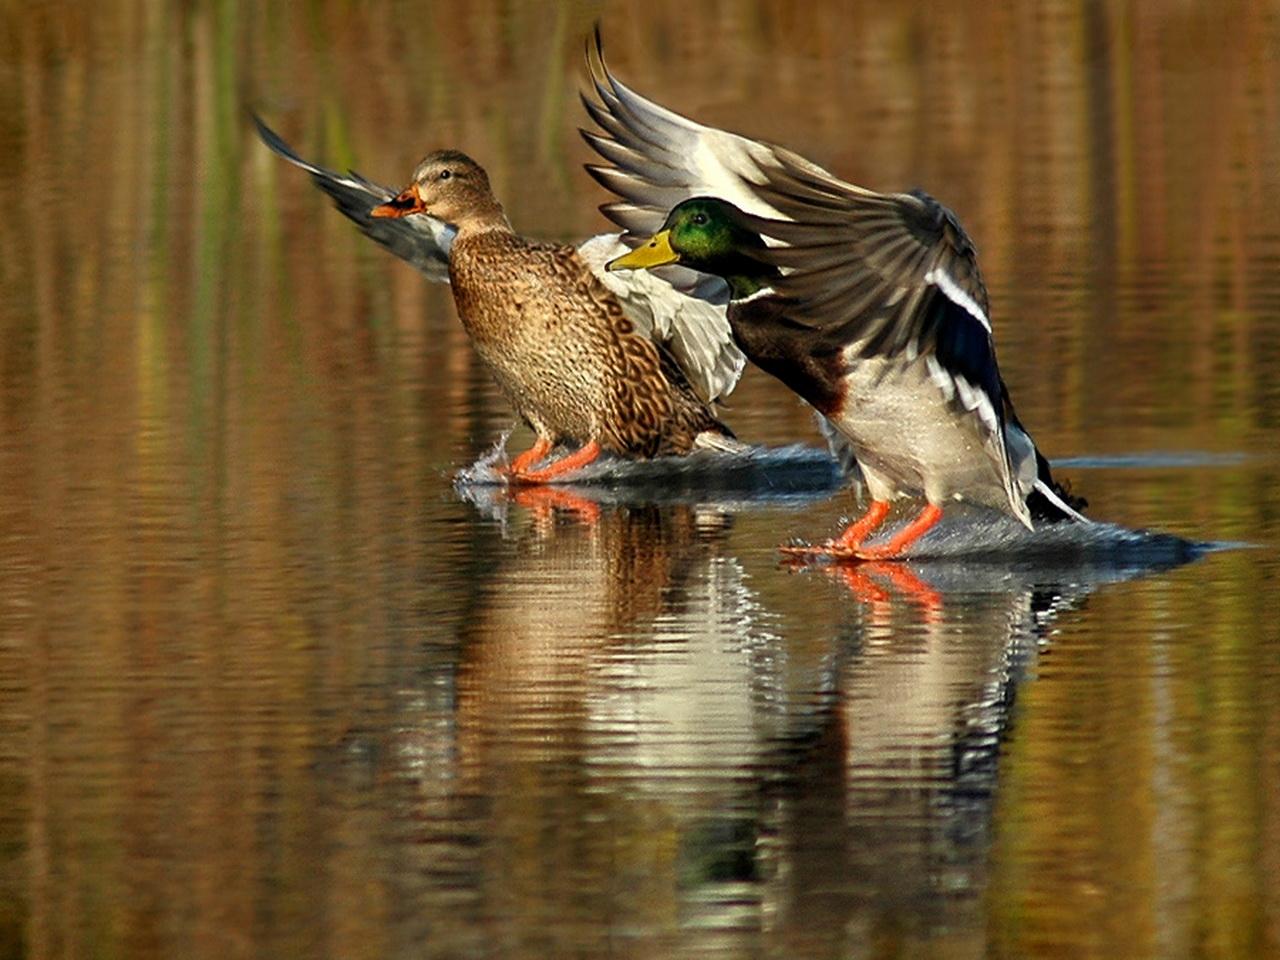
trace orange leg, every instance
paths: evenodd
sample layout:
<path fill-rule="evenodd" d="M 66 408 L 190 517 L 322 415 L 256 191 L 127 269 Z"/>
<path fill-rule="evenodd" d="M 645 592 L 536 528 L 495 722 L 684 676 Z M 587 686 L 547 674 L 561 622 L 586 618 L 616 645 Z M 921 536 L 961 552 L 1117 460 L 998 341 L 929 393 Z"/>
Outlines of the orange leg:
<path fill-rule="evenodd" d="M 514 474 L 520 474 L 538 462 L 550 452 L 553 446 L 552 441 L 539 435 L 531 447 L 514 458 L 509 465 L 507 472 Z"/>
<path fill-rule="evenodd" d="M 943 510 L 934 504 L 927 504 L 918 516 L 884 544 L 876 546 L 856 549 L 853 555 L 864 560 L 897 559 L 901 557 L 904 550 L 918 540 L 940 520 Z"/>
<path fill-rule="evenodd" d="M 602 453 L 598 442 L 590 441 L 574 452 L 552 462 L 539 470 L 530 472 L 520 472 L 512 471 L 511 478 L 513 482 L 528 484 L 541 484 L 588 464 L 595 460 Z"/>
<path fill-rule="evenodd" d="M 886 501 L 872 500 L 865 514 L 846 528 L 838 538 L 816 545 L 794 546 L 782 546 L 782 553 L 794 556 L 852 556 L 863 541 L 884 519 L 890 510 L 890 503 Z"/>
<path fill-rule="evenodd" d="M 867 510 L 863 516 L 846 528 L 839 537 L 832 541 L 832 545 L 845 549 L 856 548 L 877 528 L 890 511 L 890 503 L 885 501 L 872 500 Z"/>

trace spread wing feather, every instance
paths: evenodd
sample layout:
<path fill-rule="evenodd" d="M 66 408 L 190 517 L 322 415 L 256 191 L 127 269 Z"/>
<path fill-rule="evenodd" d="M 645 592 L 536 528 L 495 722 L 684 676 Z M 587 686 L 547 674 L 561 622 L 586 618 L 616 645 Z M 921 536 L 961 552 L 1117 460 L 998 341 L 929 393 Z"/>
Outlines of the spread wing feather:
<path fill-rule="evenodd" d="M 393 218 L 373 218 L 369 212 L 376 206 L 393 198 L 396 191 L 368 180 L 354 172 L 343 175 L 304 160 L 277 134 L 255 115 L 253 119 L 260 137 L 273 152 L 310 174 L 314 183 L 333 199 L 338 209 L 358 226 L 363 233 L 418 269 L 433 281 L 448 282 L 448 253 L 455 231 L 444 222 L 428 216 Z"/>
<path fill-rule="evenodd" d="M 671 282 L 647 271 L 609 272 L 603 269 L 606 263 L 627 252 L 628 248 L 616 233 L 593 237 L 578 247 L 578 252 L 601 280 L 615 295 L 638 330 L 667 347 L 700 397 L 708 402 L 723 398 L 731 392 L 741 375 L 747 359 L 733 341 L 725 306 L 681 293 Z M 691 271 L 680 271 L 675 277 L 676 283 L 697 281 Z"/>

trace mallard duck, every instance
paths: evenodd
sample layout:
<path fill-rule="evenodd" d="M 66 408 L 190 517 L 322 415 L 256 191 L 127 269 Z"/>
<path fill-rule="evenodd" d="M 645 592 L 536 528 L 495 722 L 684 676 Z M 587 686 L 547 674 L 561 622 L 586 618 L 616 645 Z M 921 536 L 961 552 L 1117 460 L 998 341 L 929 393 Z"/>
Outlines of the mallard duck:
<path fill-rule="evenodd" d="M 1004 511 L 1031 529 L 1036 519 L 1084 521 L 1082 503 L 1054 483 L 1049 466 L 1017 419 L 996 362 L 986 294 L 972 245 L 953 213 L 925 194 L 880 194 L 848 184 L 788 150 L 696 124 L 640 97 L 609 75 L 601 60 L 595 82 L 600 103 L 583 98 L 606 135 L 584 131 L 587 140 L 613 166 L 591 168 L 597 179 L 625 199 L 601 209 L 630 233 L 651 229 L 634 251 L 611 262 L 610 270 L 676 263 L 722 277 L 730 284 L 729 321 L 736 340 L 748 357 L 811 403 L 847 444 L 871 495 L 869 509 L 834 541 L 789 552 L 881 559 L 899 557 L 940 520 L 944 503 L 965 499 Z M 863 546 L 900 496 L 923 496 L 927 503 L 916 518 L 883 545 Z"/>
<path fill-rule="evenodd" d="M 513 482 L 544 483 L 591 462 L 604 450 L 635 459 L 685 454 L 698 447 L 737 449 L 732 433 L 713 413 L 711 404 L 734 388 L 745 361 L 730 337 L 723 308 L 685 295 L 657 277 L 621 283 L 603 271 L 604 262 L 626 250 L 615 234 L 592 238 L 579 247 L 527 240 L 516 233 L 493 194 L 485 170 L 467 155 L 449 149 L 431 153 L 417 166 L 407 187 L 397 193 L 354 174 L 342 176 L 303 160 L 277 135 L 255 117 L 260 136 L 273 151 L 303 169 L 365 233 L 434 280 L 449 280 L 460 318 L 474 346 L 518 414 L 536 433 L 534 445 L 511 461 L 507 472 Z M 534 469 L 561 441 L 578 445 L 572 452 Z"/>

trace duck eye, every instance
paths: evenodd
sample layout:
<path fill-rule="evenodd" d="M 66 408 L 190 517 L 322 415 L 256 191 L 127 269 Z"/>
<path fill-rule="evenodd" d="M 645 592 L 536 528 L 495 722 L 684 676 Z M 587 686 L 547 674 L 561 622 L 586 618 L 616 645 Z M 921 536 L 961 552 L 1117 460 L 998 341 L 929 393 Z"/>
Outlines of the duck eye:
<path fill-rule="evenodd" d="M 708 218 L 705 213 L 697 213 L 692 218 L 692 223 L 699 226 L 707 224 Z"/>
<path fill-rule="evenodd" d="M 450 179 L 452 175 L 450 170 L 446 169 L 441 171 L 438 178 L 440 180 L 446 180 Z"/>

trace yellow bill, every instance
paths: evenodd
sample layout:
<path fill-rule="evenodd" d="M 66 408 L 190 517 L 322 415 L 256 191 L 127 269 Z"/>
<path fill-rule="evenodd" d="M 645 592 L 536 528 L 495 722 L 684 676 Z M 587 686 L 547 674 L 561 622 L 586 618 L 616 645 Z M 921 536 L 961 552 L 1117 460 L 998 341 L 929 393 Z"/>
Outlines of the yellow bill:
<path fill-rule="evenodd" d="M 681 256 L 670 246 L 669 230 L 663 230 L 653 236 L 645 243 L 630 252 L 611 261 L 605 266 L 608 271 L 647 268 L 678 262 Z"/>

